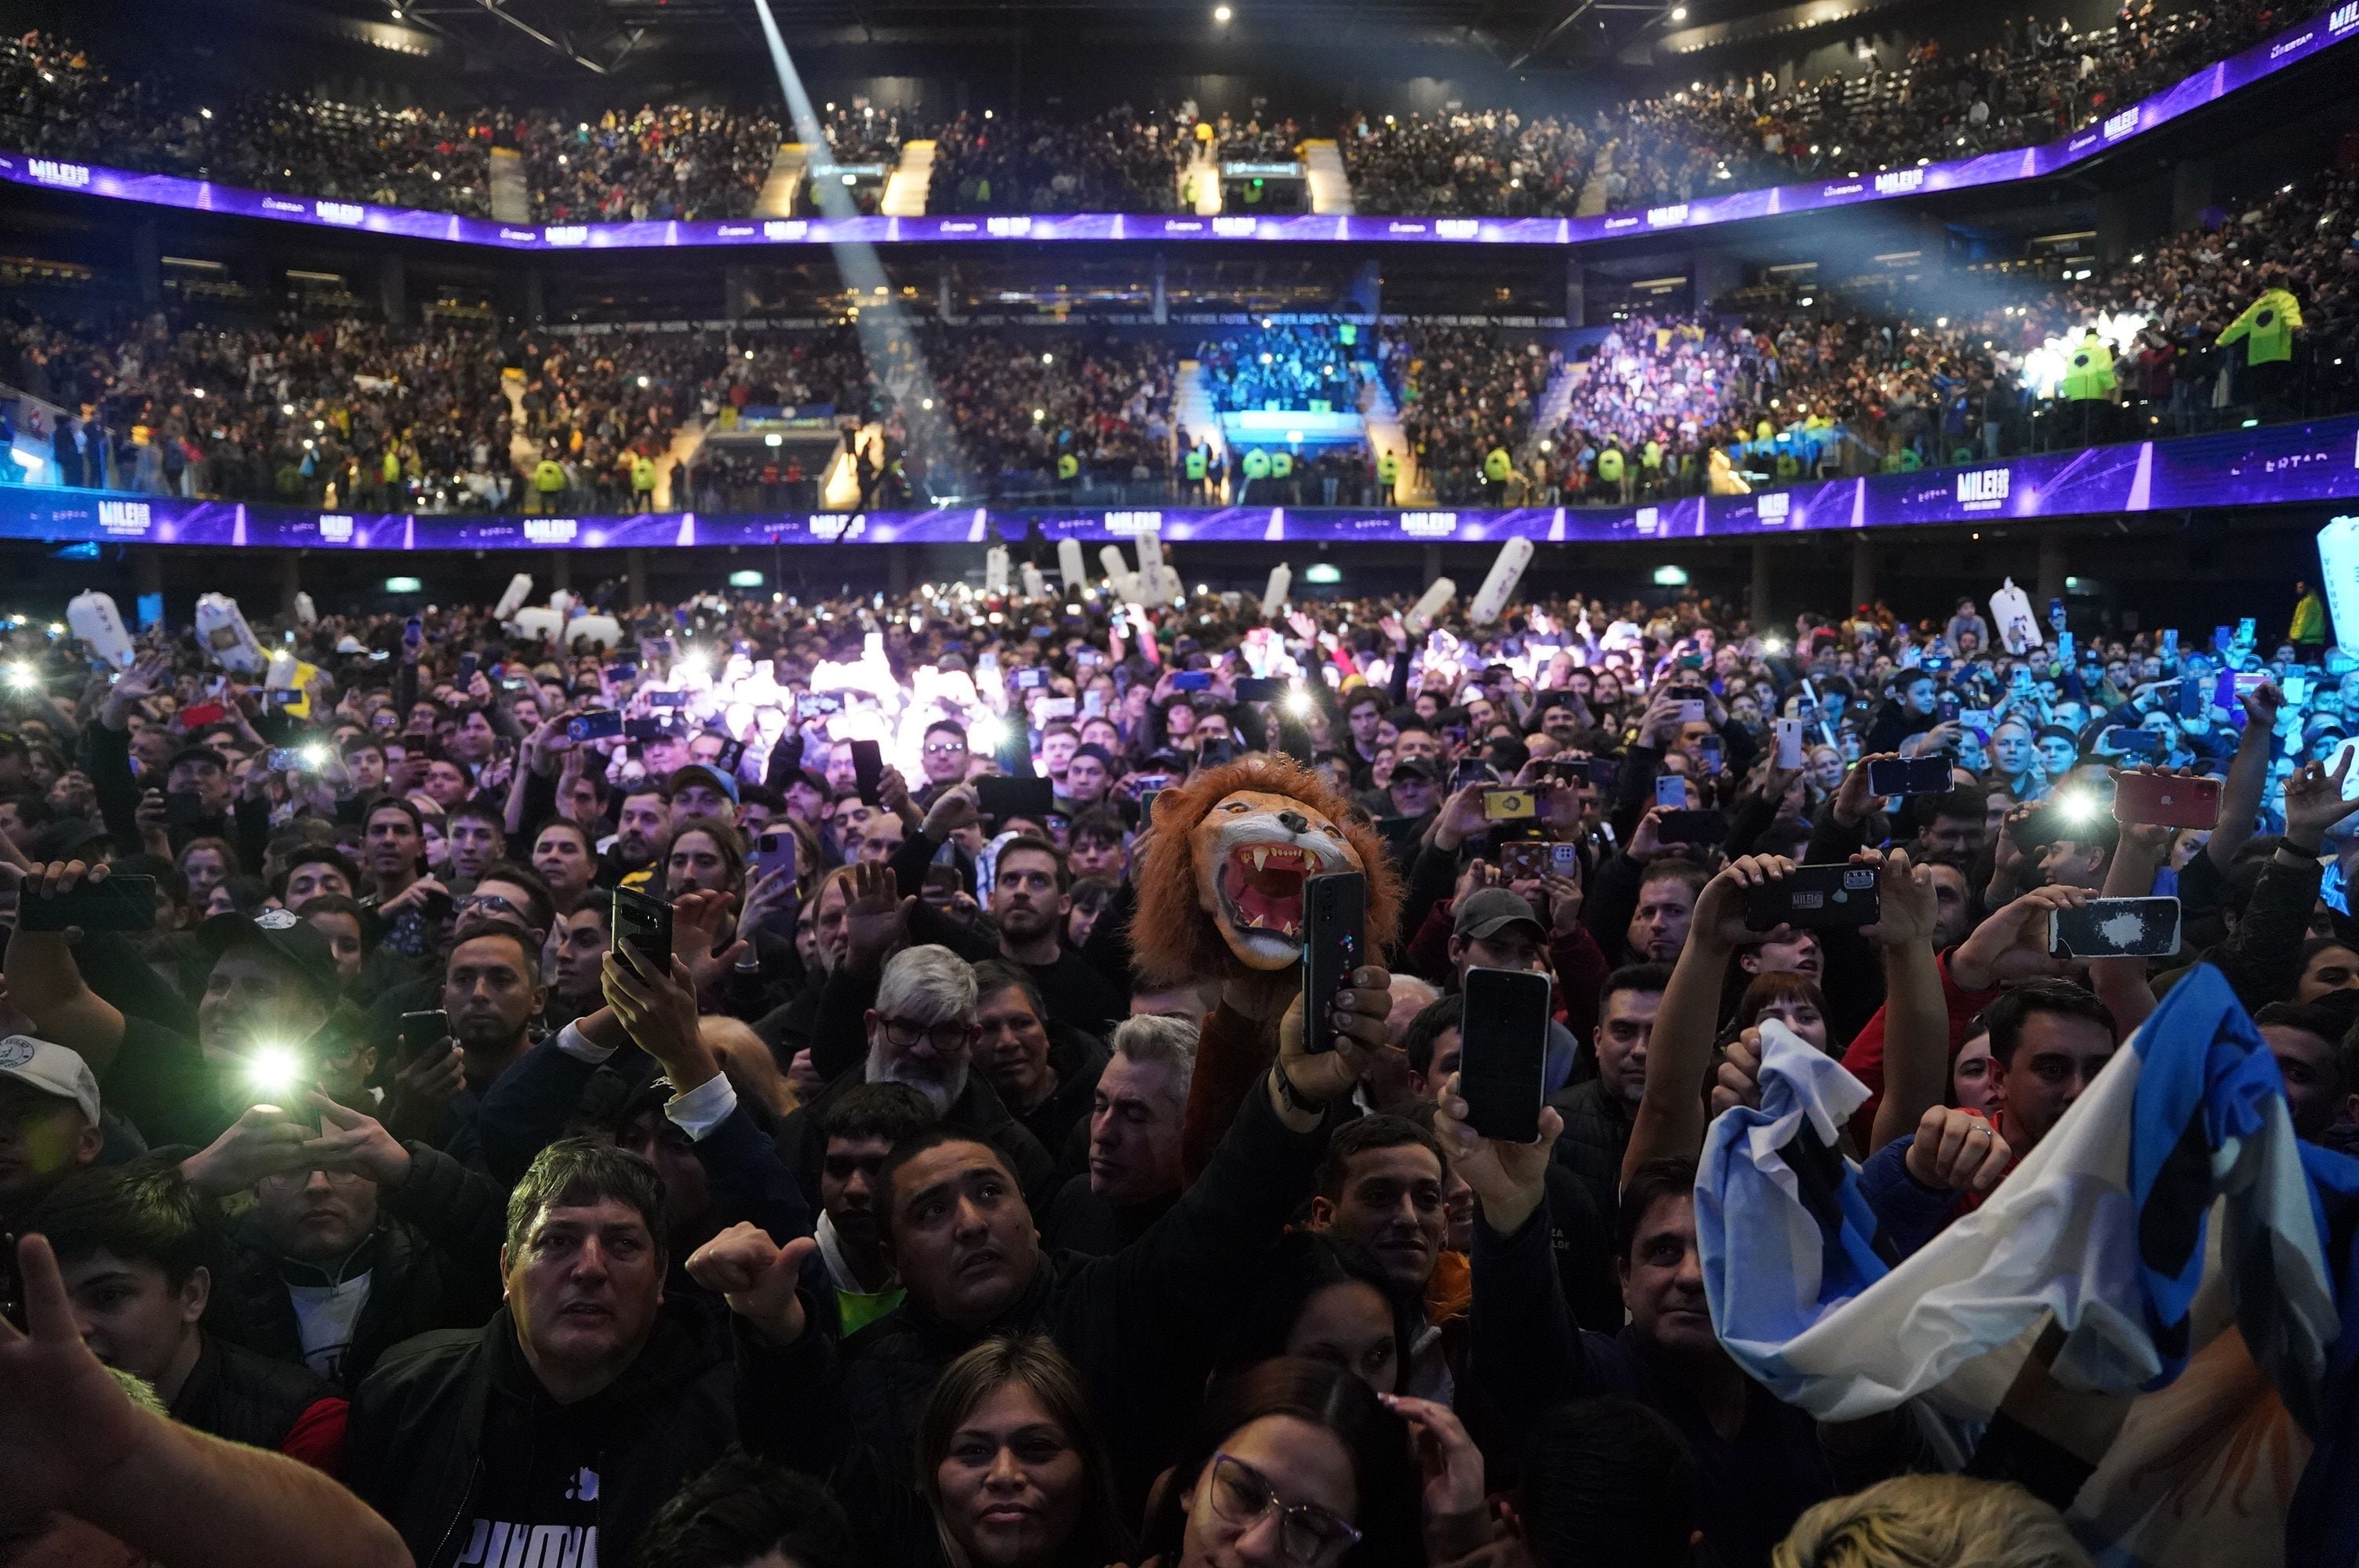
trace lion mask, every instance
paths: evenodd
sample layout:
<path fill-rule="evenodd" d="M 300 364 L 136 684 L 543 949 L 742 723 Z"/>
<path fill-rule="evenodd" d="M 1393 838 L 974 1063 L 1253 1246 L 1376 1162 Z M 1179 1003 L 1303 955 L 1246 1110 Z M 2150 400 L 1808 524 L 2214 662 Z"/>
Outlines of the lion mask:
<path fill-rule="evenodd" d="M 1131 938 L 1136 966 L 1155 982 L 1165 985 L 1286 969 L 1301 959 L 1304 880 L 1311 874 L 1358 870 L 1368 877 L 1367 937 L 1371 953 L 1381 953 L 1394 937 L 1400 897 L 1397 881 L 1380 841 L 1359 813 L 1313 773 L 1287 758 L 1257 756 L 1212 769 L 1156 796 L 1152 834 L 1141 872 Z"/>

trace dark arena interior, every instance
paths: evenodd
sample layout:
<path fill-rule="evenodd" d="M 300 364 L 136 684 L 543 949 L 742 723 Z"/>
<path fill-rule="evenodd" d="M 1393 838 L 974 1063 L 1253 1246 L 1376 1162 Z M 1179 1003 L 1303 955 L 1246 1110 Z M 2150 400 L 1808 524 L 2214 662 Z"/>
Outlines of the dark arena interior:
<path fill-rule="evenodd" d="M 2359 1568 L 2359 6 L 2310 0 L 0 0 L 0 1564 L 188 1568 Z"/>

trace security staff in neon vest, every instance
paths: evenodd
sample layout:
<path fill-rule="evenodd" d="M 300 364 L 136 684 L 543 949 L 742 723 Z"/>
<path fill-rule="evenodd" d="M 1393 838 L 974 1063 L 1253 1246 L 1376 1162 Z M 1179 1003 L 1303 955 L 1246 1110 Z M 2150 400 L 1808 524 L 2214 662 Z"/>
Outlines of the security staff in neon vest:
<path fill-rule="evenodd" d="M 1245 499 L 1251 485 L 1257 481 L 1266 481 L 1270 476 L 1272 470 L 1270 455 L 1261 448 L 1252 448 L 1245 453 L 1241 461 L 1241 470 L 1247 487 L 1246 491 L 1240 492 L 1236 499 L 1241 502 Z"/>
<path fill-rule="evenodd" d="M 1390 505 L 1397 503 L 1397 492 L 1401 470 L 1399 455 L 1386 449 L 1378 455 L 1375 470 L 1381 503 Z"/>
<path fill-rule="evenodd" d="M 1080 464 L 1076 456 L 1069 451 L 1059 455 L 1056 463 L 1057 479 L 1062 483 L 1071 483 L 1079 478 Z"/>
<path fill-rule="evenodd" d="M 2295 331 L 2303 326 L 2299 304 L 2291 293 L 2279 286 L 2264 291 L 2223 330 L 2216 343 L 2224 348 L 2241 340 L 2246 349 L 2242 372 L 2235 381 L 2239 402 L 2258 406 L 2277 401 L 2290 377 Z"/>
<path fill-rule="evenodd" d="M 1599 453 L 1596 461 L 1597 477 L 1602 486 L 1609 488 L 1614 498 L 1626 503 L 1630 498 L 1624 455 L 1617 446 L 1609 446 Z"/>
<path fill-rule="evenodd" d="M 536 494 L 536 511 L 544 514 L 556 513 L 561 505 L 560 497 L 566 487 L 565 470 L 552 455 L 545 454 L 536 466 L 534 472 L 534 487 Z"/>
<path fill-rule="evenodd" d="M 2073 348 L 2057 391 L 2061 399 L 2076 406 L 2071 427 L 2078 430 L 2078 439 L 2083 443 L 2100 438 L 2101 416 L 2116 386 L 2111 351 L 2092 327 L 2085 330 L 2082 341 Z"/>
<path fill-rule="evenodd" d="M 1503 503 L 1507 481 L 1513 471 L 1512 458 L 1503 446 L 1495 445 L 1485 453 L 1482 461 L 1486 502 L 1495 507 Z"/>

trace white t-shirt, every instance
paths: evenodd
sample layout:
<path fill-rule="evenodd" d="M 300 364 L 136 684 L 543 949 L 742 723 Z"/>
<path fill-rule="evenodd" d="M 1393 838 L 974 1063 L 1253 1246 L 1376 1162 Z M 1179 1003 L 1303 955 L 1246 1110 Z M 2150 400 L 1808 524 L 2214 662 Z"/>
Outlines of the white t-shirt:
<path fill-rule="evenodd" d="M 350 1350 L 358 1319 L 368 1299 L 372 1274 L 364 1272 L 335 1285 L 288 1285 L 305 1361 L 313 1371 L 332 1381 L 340 1379 L 343 1359 Z"/>

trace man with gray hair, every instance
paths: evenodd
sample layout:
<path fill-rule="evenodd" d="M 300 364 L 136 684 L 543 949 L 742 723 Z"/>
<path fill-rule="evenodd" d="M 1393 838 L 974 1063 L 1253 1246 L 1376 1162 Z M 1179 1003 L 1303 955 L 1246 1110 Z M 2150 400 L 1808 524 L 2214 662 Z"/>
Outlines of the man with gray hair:
<path fill-rule="evenodd" d="M 867 1051 L 861 1065 L 844 1072 L 782 1123 L 777 1137 L 778 1153 L 817 1206 L 825 1142 L 816 1130 L 832 1103 L 856 1083 L 900 1083 L 918 1091 L 944 1122 L 977 1136 L 1000 1150 L 1028 1193 L 1040 1193 L 1053 1173 L 1053 1161 L 1039 1142 L 1009 1111 L 984 1076 L 972 1070 L 972 1054 L 979 1034 L 977 982 L 972 966 L 940 945 L 920 945 L 901 949 L 882 968 L 875 1004 L 864 1014 Z"/>
<path fill-rule="evenodd" d="M 1043 1230 L 1050 1247 L 1094 1256 L 1118 1251 L 1142 1234 L 1177 1201 L 1181 1190 L 1180 1131 L 1200 1039 L 1198 1024 L 1181 1018 L 1137 1015 L 1120 1023 L 1112 1037 L 1113 1054 L 1094 1088 L 1086 1173 L 1067 1181 L 1044 1217 Z"/>

